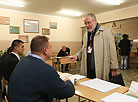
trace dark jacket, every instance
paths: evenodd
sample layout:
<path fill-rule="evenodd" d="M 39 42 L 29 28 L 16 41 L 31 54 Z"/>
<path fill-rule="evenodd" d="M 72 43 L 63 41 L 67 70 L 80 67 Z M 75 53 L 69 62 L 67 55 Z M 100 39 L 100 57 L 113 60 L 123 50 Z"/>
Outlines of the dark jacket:
<path fill-rule="evenodd" d="M 0 80 L 2 78 L 3 70 L 3 62 L 4 58 L 8 55 L 8 52 L 5 52 L 0 58 Z"/>
<path fill-rule="evenodd" d="M 58 54 L 57 57 L 61 57 L 69 55 L 66 53 L 66 52 L 61 49 Z"/>
<path fill-rule="evenodd" d="M 8 81 L 9 81 L 11 74 L 14 69 L 16 65 L 19 61 L 19 60 L 16 55 L 15 55 L 11 53 L 11 54 L 8 55 L 4 58 L 3 63 L 3 77 Z"/>
<path fill-rule="evenodd" d="M 68 54 L 66 55 L 70 55 L 70 48 L 66 47 L 66 51 L 64 51 Z"/>
<path fill-rule="evenodd" d="M 129 48 L 131 47 L 130 40 L 126 39 L 122 39 L 118 45 L 118 46 L 120 49 L 120 55 L 123 56 L 129 56 L 130 52 L 131 49 Z"/>
<path fill-rule="evenodd" d="M 13 72 L 9 82 L 8 94 L 9 102 L 52 102 L 53 97 L 54 98 L 61 99 L 70 97 L 74 95 L 75 91 L 73 84 L 69 81 L 64 82 L 59 76 L 55 69 L 41 60 L 37 58 L 30 56 L 26 56 L 18 63 L 14 71 Z"/>

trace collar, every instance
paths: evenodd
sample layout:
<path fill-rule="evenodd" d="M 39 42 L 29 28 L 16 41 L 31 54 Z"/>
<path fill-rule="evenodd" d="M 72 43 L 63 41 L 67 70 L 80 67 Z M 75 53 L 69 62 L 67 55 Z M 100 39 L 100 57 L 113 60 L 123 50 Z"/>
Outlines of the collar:
<path fill-rule="evenodd" d="M 101 34 L 99 33 L 104 31 L 104 27 L 100 26 L 98 30 L 95 35 L 99 34 Z"/>
<path fill-rule="evenodd" d="M 35 54 L 31 54 L 33 53 L 29 54 L 31 56 L 41 60 L 44 62 L 46 61 L 41 57 Z"/>
<path fill-rule="evenodd" d="M 13 54 L 20 60 L 20 59 L 19 55 L 14 52 L 10 52 Z"/>
<path fill-rule="evenodd" d="M 101 24 L 97 23 L 96 27 L 93 32 L 95 32 L 95 33 L 99 30 L 100 26 L 100 25 Z"/>

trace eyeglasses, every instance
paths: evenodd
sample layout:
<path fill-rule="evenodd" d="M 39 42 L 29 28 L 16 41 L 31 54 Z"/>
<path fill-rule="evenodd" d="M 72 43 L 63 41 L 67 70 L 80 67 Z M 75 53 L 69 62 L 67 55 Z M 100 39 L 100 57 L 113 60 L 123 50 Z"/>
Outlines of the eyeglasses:
<path fill-rule="evenodd" d="M 91 23 L 92 22 L 94 21 L 90 21 L 83 23 L 86 25 Z"/>

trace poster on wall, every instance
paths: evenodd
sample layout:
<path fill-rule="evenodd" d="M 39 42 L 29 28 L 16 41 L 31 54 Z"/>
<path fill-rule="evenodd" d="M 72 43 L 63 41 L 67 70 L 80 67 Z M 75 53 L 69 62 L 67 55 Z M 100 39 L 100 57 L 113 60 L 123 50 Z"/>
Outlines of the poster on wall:
<path fill-rule="evenodd" d="M 20 34 L 20 27 L 12 26 L 9 27 L 10 34 Z"/>
<path fill-rule="evenodd" d="M 57 29 L 57 23 L 55 22 L 51 22 L 49 23 L 50 29 Z"/>
<path fill-rule="evenodd" d="M 46 28 L 42 28 L 42 35 L 50 35 L 50 29 Z"/>
<path fill-rule="evenodd" d="M 18 38 L 19 39 L 23 41 L 25 43 L 29 42 L 29 40 L 28 35 L 19 35 Z"/>
<path fill-rule="evenodd" d="M 122 34 L 121 33 L 117 33 L 119 34 L 116 34 L 116 39 L 115 37 L 116 41 L 117 47 L 119 43 L 122 38 Z"/>
<path fill-rule="evenodd" d="M 24 19 L 24 33 L 39 33 L 39 20 L 36 20 Z"/>
<path fill-rule="evenodd" d="M 10 23 L 10 17 L 6 17 L 0 16 L 0 24 L 9 25 Z"/>

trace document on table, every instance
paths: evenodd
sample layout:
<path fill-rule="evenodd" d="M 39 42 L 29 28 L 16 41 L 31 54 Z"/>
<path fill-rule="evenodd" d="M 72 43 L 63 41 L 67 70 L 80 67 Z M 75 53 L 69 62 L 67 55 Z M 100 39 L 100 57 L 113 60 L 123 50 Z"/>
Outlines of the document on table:
<path fill-rule="evenodd" d="M 130 96 L 127 96 L 127 95 L 115 92 L 115 93 L 112 94 L 102 99 L 100 99 L 104 102 L 138 102 L 138 99 Z"/>
<path fill-rule="evenodd" d="M 75 74 L 77 75 L 74 75 L 66 77 L 67 78 L 69 78 L 70 79 L 72 83 L 74 83 L 74 79 L 81 80 L 79 79 L 86 78 L 86 76 L 79 75 Z M 66 78 L 61 78 L 64 80 Z"/>
<path fill-rule="evenodd" d="M 61 73 L 60 76 L 60 78 L 71 76 L 73 74 L 65 73 Z"/>
<path fill-rule="evenodd" d="M 63 58 L 61 57 L 54 57 L 57 58 Z"/>
<path fill-rule="evenodd" d="M 116 84 L 105 81 L 97 78 L 83 82 L 79 83 L 82 85 L 95 89 L 102 92 L 107 92 L 113 89 L 120 87 L 121 85 Z"/>
<path fill-rule="evenodd" d="M 138 82 L 132 81 L 132 82 L 129 89 L 128 93 L 134 95 L 138 97 Z"/>
<path fill-rule="evenodd" d="M 61 74 L 61 72 L 57 71 L 58 74 Z"/>

